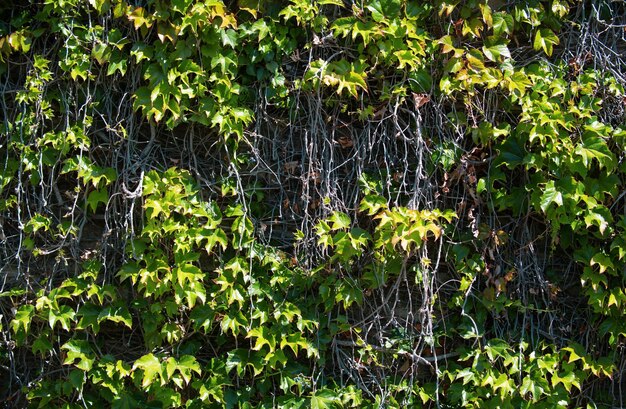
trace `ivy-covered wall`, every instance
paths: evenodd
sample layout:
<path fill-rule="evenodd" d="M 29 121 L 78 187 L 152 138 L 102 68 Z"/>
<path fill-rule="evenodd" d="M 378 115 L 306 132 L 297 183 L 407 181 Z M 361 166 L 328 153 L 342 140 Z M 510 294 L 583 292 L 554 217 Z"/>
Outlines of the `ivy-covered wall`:
<path fill-rule="evenodd" d="M 626 6 L 611 0 L 484 1 L 200 0 L 5 0 L 0 9 L 0 407 L 229 408 L 621 408 L 626 401 L 623 352 L 626 333 L 626 53 Z"/>

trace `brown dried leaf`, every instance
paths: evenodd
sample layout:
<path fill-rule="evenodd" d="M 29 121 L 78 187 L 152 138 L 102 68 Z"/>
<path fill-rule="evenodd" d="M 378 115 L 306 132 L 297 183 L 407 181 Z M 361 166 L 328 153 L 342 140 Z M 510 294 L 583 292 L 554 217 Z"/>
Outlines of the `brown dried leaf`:
<path fill-rule="evenodd" d="M 412 93 L 413 98 L 415 107 L 416 110 L 420 108 L 426 104 L 430 101 L 430 96 L 427 94 L 423 93 L 419 94 L 415 93 Z"/>

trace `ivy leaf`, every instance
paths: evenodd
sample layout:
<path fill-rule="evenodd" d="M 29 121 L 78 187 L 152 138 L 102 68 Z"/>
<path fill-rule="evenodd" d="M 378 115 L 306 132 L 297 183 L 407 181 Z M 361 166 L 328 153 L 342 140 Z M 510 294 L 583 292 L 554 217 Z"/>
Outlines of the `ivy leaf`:
<path fill-rule="evenodd" d="M 504 12 L 498 12 L 492 14 L 492 24 L 493 32 L 494 36 L 498 37 L 502 37 L 502 33 L 511 34 L 513 30 L 514 21 L 513 16 Z"/>
<path fill-rule="evenodd" d="M 132 394 L 122 391 L 119 395 L 114 398 L 111 405 L 112 409 L 131 409 L 135 408 L 140 407 L 140 404 L 135 398 Z"/>
<path fill-rule="evenodd" d="M 341 212 L 334 212 L 332 216 L 329 218 L 329 222 L 333 223 L 332 224 L 332 230 L 337 230 L 347 228 L 349 228 L 351 224 L 351 220 L 349 216 L 345 213 Z"/>
<path fill-rule="evenodd" d="M 505 142 L 501 145 L 500 150 L 500 155 L 497 161 L 497 165 L 504 164 L 508 169 L 513 169 L 517 166 L 523 163 L 526 155 L 526 152 L 522 144 L 515 138 L 507 138 Z"/>
<path fill-rule="evenodd" d="M 556 386 L 561 382 L 569 394 L 573 385 L 580 390 L 580 384 L 578 380 L 575 372 L 572 367 L 572 370 L 566 371 L 559 373 L 553 373 L 551 380 L 552 386 Z"/>
<path fill-rule="evenodd" d="M 237 39 L 238 41 L 237 33 L 235 30 L 231 29 L 226 29 L 228 30 L 220 30 L 221 39 L 223 47 L 224 46 L 228 46 L 234 49 L 237 45 Z"/>
<path fill-rule="evenodd" d="M 455 379 L 463 379 L 463 385 L 465 385 L 470 382 L 475 381 L 476 375 L 475 371 L 473 369 L 469 368 L 464 368 L 464 369 L 457 371 L 455 375 Z"/>
<path fill-rule="evenodd" d="M 436 42 L 441 45 L 442 45 L 442 52 L 445 54 L 454 51 L 456 55 L 456 50 L 457 50 L 454 46 L 452 37 L 450 35 L 446 35 L 441 38 Z"/>
<path fill-rule="evenodd" d="M 152 219 L 157 218 L 160 213 L 164 211 L 164 208 L 160 200 L 148 199 L 144 202 L 144 206 L 143 206 L 146 211 L 147 216 Z M 167 212 L 166 215 L 169 215 L 169 212 Z"/>
<path fill-rule="evenodd" d="M 187 385 L 191 381 L 192 373 L 193 372 L 200 376 L 202 372 L 200 366 L 195 357 L 188 355 L 184 355 L 179 359 L 177 364 L 177 368 L 184 380 Z"/>
<path fill-rule="evenodd" d="M 487 4 L 479 4 L 479 8 L 481 11 L 483 21 L 489 29 L 490 28 L 491 28 L 493 24 L 493 15 L 491 7 Z"/>
<path fill-rule="evenodd" d="M 494 380 L 493 386 L 494 390 L 502 389 L 500 392 L 502 396 L 509 395 L 513 392 L 514 389 L 513 384 L 513 380 L 508 377 L 507 374 L 502 373 L 498 378 Z"/>
<path fill-rule="evenodd" d="M 277 349 L 274 353 L 271 353 L 265 356 L 265 361 L 270 368 L 279 368 L 285 366 L 289 360 L 285 353 L 281 349 Z"/>
<path fill-rule="evenodd" d="M 395 0 L 375 0 L 370 2 L 366 7 L 371 13 L 373 20 L 377 22 L 381 22 L 387 18 L 392 18 L 396 16 L 400 10 L 400 3 Z"/>
<path fill-rule="evenodd" d="M 203 329 L 205 333 L 208 333 L 211 329 L 215 316 L 215 309 L 208 305 L 198 305 L 193 308 L 191 312 L 190 318 L 194 323 L 194 329 L 198 330 Z"/>
<path fill-rule="evenodd" d="M 372 194 L 364 197 L 361 202 L 359 208 L 360 211 L 367 212 L 367 215 L 373 215 L 377 213 L 380 209 L 384 209 L 388 206 L 385 198 L 379 195 Z"/>
<path fill-rule="evenodd" d="M 483 56 L 479 50 L 471 50 L 466 54 L 467 66 L 475 72 L 480 73 L 486 69 Z"/>
<path fill-rule="evenodd" d="M 161 375 L 160 374 L 162 367 L 161 363 L 158 358 L 151 353 L 149 353 L 136 360 L 133 366 L 133 371 L 139 369 L 143 371 L 142 386 L 144 388 L 150 386 L 153 382 L 157 374 Z"/>
<path fill-rule="evenodd" d="M 489 341 L 485 347 L 485 351 L 490 360 L 495 361 L 497 357 L 503 357 L 509 348 L 509 346 L 507 342 L 500 339 L 493 339 Z"/>
<path fill-rule="evenodd" d="M 505 78 L 507 81 L 503 82 L 507 85 L 509 92 L 515 94 L 519 96 L 524 96 L 526 88 L 530 87 L 531 83 L 528 77 L 524 72 L 520 71 L 516 71 L 511 75 L 506 75 Z"/>
<path fill-rule="evenodd" d="M 11 327 L 16 334 L 22 329 L 26 334 L 30 327 L 32 318 L 34 314 L 35 310 L 35 306 L 27 304 L 20 307 L 17 311 L 14 318 L 11 322 Z"/>
<path fill-rule="evenodd" d="M 537 31 L 535 37 L 533 46 L 536 51 L 543 50 L 549 56 L 551 56 L 553 52 L 553 46 L 559 44 L 559 39 L 552 30 L 546 28 L 542 28 Z"/>
<path fill-rule="evenodd" d="M 114 74 L 119 71 L 122 76 L 125 75 L 127 68 L 127 59 L 123 58 L 118 59 L 120 60 L 110 60 L 108 66 L 106 76 L 110 76 Z"/>
<path fill-rule="evenodd" d="M 243 371 L 248 360 L 249 351 L 241 348 L 227 352 L 226 371 L 229 372 L 233 369 L 237 370 L 236 371 L 237 375 L 242 375 Z"/>
<path fill-rule="evenodd" d="M 310 405 L 311 409 L 333 409 L 343 406 L 336 392 L 326 389 L 316 391 L 314 395 L 311 397 L 311 401 Z"/>
<path fill-rule="evenodd" d="M 87 199 L 87 204 L 94 214 L 97 208 L 100 203 L 104 203 L 106 205 L 108 202 L 109 197 L 108 192 L 106 188 L 101 189 L 92 191 L 89 195 Z"/>
<path fill-rule="evenodd" d="M 486 41 L 484 46 L 482 47 L 482 51 L 488 59 L 494 62 L 498 62 L 502 60 L 502 58 L 506 59 L 511 58 L 510 52 L 506 44 L 502 43 L 491 43 Z"/>
<path fill-rule="evenodd" d="M 80 318 L 80 319 L 76 327 L 78 329 L 86 329 L 91 325 L 93 332 L 97 335 L 100 329 L 100 327 L 98 319 L 101 311 L 99 307 L 90 302 L 88 302 L 81 306 L 75 315 Z"/>
<path fill-rule="evenodd" d="M 532 395 L 532 402 L 537 402 L 540 398 L 544 391 L 544 389 L 538 382 L 528 376 L 524 378 L 524 379 L 520 388 L 520 392 L 523 397 L 529 393 L 533 394 Z"/>
<path fill-rule="evenodd" d="M 563 198 L 562 193 L 557 190 L 554 184 L 554 181 L 549 181 L 546 185 L 540 199 L 540 207 L 544 213 L 546 212 L 551 203 L 555 203 L 559 206 L 563 206 Z"/>
<path fill-rule="evenodd" d="M 60 348 L 67 351 L 67 356 L 63 363 L 64 365 L 73 364 L 77 358 L 80 361 L 74 366 L 85 371 L 90 371 L 95 360 L 95 356 L 88 341 L 82 340 L 70 340 Z"/>
<path fill-rule="evenodd" d="M 603 209 L 607 211 L 601 212 L 602 208 L 597 208 L 599 209 L 590 210 L 585 214 L 584 219 L 587 228 L 593 225 L 597 226 L 601 234 L 605 234 L 604 233 L 609 226 L 607 219 L 608 217 L 610 221 L 611 216 L 610 212 L 606 209 Z"/>
<path fill-rule="evenodd" d="M 303 337 L 302 333 L 295 333 L 289 335 L 281 340 L 280 347 L 282 349 L 287 346 L 292 350 L 295 356 L 297 356 L 300 348 L 304 349 L 308 348 L 308 344 L 307 339 Z"/>
<path fill-rule="evenodd" d="M 607 255 L 603 253 L 597 253 L 590 259 L 590 266 L 599 265 L 599 272 L 602 274 L 608 270 L 612 272 L 616 269 L 613 263 L 611 258 Z"/>
<path fill-rule="evenodd" d="M 371 40 L 372 35 L 376 35 L 379 34 L 379 30 L 374 22 L 370 21 L 365 22 L 358 20 L 352 29 L 352 39 L 355 40 L 360 35 L 362 38 L 365 45 L 369 44 Z"/>
<path fill-rule="evenodd" d="M 276 345 L 276 337 L 274 333 L 272 333 L 270 329 L 266 327 L 262 327 L 258 328 L 254 328 L 248 332 L 247 338 L 251 338 L 255 337 L 256 339 L 255 345 L 251 348 L 257 351 L 261 350 L 264 345 L 267 345 L 270 351 L 270 354 L 274 352 Z"/>
<path fill-rule="evenodd" d="M 182 13 L 180 14 L 185 14 L 190 5 L 193 1 L 194 0 L 173 0 L 171 1 L 172 5 L 172 10 L 175 11 Z"/>
<path fill-rule="evenodd" d="M 577 343 L 572 343 L 571 346 L 562 348 L 563 351 L 566 351 L 570 353 L 568 361 L 569 364 L 578 360 L 582 360 L 584 361 L 586 359 L 587 355 L 586 351 L 583 346 Z"/>
<path fill-rule="evenodd" d="M 111 50 L 108 44 L 104 43 L 99 43 L 93 46 L 92 53 L 93 58 L 100 64 L 103 65 L 108 61 L 111 53 Z"/>
<path fill-rule="evenodd" d="M 226 315 L 222 318 L 221 325 L 220 324 L 221 330 L 225 333 L 229 328 L 234 336 L 240 334 L 240 328 L 244 328 L 248 323 L 246 318 L 239 309 L 237 312 L 230 314 Z"/>
<path fill-rule="evenodd" d="M 62 305 L 57 309 L 51 309 L 49 312 L 49 316 L 48 320 L 51 328 L 54 328 L 56 322 L 60 322 L 63 329 L 69 332 L 70 322 L 74 320 L 75 315 L 75 311 L 70 307 L 66 305 Z"/>
<path fill-rule="evenodd" d="M 154 21 L 154 17 L 150 14 L 142 7 L 137 7 L 127 15 L 128 19 L 134 23 L 135 30 L 144 29 L 149 29 L 152 25 Z"/>
<path fill-rule="evenodd" d="M 604 167 L 610 171 L 614 168 L 614 163 L 615 159 L 607 144 L 604 139 L 599 136 L 597 136 L 590 132 L 585 132 L 582 138 L 582 143 L 576 147 L 575 153 L 580 156 L 584 165 L 588 168 L 593 159 L 597 159 L 600 169 Z"/>
<path fill-rule="evenodd" d="M 71 384 L 74 388 L 78 391 L 82 390 L 82 388 L 85 382 L 85 373 L 82 371 L 77 369 L 71 371 L 68 377 Z"/>
<path fill-rule="evenodd" d="M 111 321 L 117 323 L 122 323 L 129 328 L 132 329 L 132 318 L 127 308 L 125 307 L 107 307 L 100 312 L 98 316 L 98 324 L 106 320 Z"/>

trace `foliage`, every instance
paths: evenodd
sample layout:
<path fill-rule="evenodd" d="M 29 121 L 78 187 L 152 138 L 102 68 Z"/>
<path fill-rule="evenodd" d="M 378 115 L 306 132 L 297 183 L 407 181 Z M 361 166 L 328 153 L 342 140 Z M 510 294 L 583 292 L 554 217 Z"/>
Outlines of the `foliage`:
<path fill-rule="evenodd" d="M 17 407 L 170 407 L 285 408 L 450 407 L 499 408 L 612 407 L 621 401 L 626 267 L 624 62 L 620 54 L 604 52 L 614 44 L 623 49 L 624 5 L 603 0 L 587 2 L 573 0 L 493 1 L 345 1 L 99 0 L 44 0 L 0 5 L 1 160 L 0 185 L 0 403 Z"/>

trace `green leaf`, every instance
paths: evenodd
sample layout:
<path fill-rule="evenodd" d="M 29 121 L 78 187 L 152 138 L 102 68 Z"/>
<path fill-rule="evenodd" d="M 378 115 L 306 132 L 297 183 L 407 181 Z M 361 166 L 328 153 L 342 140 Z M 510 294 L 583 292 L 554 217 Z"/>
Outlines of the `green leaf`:
<path fill-rule="evenodd" d="M 25 233 L 34 233 L 41 229 L 45 231 L 49 230 L 51 224 L 51 220 L 47 217 L 38 213 L 32 216 L 25 225 L 23 229 Z"/>
<path fill-rule="evenodd" d="M 530 80 L 524 72 L 516 70 L 512 75 L 505 75 L 505 81 L 503 82 L 507 87 L 510 93 L 515 94 L 522 97 L 525 93 L 526 89 L 532 85 Z"/>
<path fill-rule="evenodd" d="M 377 26 L 374 22 L 370 21 L 365 21 L 357 20 L 352 29 L 352 39 L 355 40 L 359 36 L 361 36 L 365 45 L 370 44 L 372 36 L 377 36 L 380 32 Z"/>
<path fill-rule="evenodd" d="M 522 396 L 524 396 L 531 392 L 532 398 L 532 402 L 537 402 L 541 397 L 544 392 L 544 388 L 537 382 L 529 376 L 528 376 L 523 379 L 522 384 L 520 388 L 520 392 Z"/>
<path fill-rule="evenodd" d="M 229 28 L 229 29 L 225 30 L 221 30 L 220 34 L 221 36 L 222 45 L 224 46 L 228 46 L 234 49 L 237 45 L 238 35 L 237 37 L 237 33 L 235 30 Z"/>
<path fill-rule="evenodd" d="M 597 209 L 587 211 L 584 217 L 584 220 L 587 228 L 588 228 L 594 225 L 597 226 L 601 234 L 604 234 L 609 226 L 609 221 L 611 221 L 611 215 L 608 209 L 604 208 L 605 212 L 601 207 L 595 208 Z"/>
<path fill-rule="evenodd" d="M 106 76 L 110 76 L 118 72 L 123 76 L 126 72 L 127 68 L 127 59 L 123 57 L 120 57 L 120 59 L 113 59 L 109 61 L 109 65 L 108 66 Z"/>
<path fill-rule="evenodd" d="M 502 37 L 503 34 L 511 34 L 513 31 L 514 21 L 513 16 L 504 12 L 497 12 L 492 14 L 492 27 L 494 36 L 498 37 Z"/>
<path fill-rule="evenodd" d="M 469 383 L 470 382 L 474 382 L 477 378 L 476 379 L 476 374 L 474 370 L 470 368 L 465 368 L 456 372 L 455 377 L 455 379 L 463 379 L 463 385 L 465 385 Z"/>
<path fill-rule="evenodd" d="M 442 37 L 436 42 L 441 45 L 442 45 L 442 52 L 445 54 L 454 51 L 456 55 L 456 49 L 453 43 L 453 38 L 449 35 L 447 35 Z"/>
<path fill-rule="evenodd" d="M 90 5 L 96 10 L 97 10 L 99 14 L 103 14 L 103 13 L 107 12 L 110 7 L 110 3 L 109 0 L 89 0 Z"/>
<path fill-rule="evenodd" d="M 585 348 L 581 345 L 577 343 L 572 343 L 571 346 L 565 347 L 561 349 L 570 353 L 569 356 L 568 363 L 574 362 L 578 360 L 586 360 L 587 354 Z"/>
<path fill-rule="evenodd" d="M 82 340 L 70 340 L 60 348 L 67 351 L 67 356 L 63 363 L 64 365 L 73 364 L 77 358 L 80 361 L 74 366 L 85 371 L 90 371 L 95 360 L 95 356 L 88 341 Z"/>
<path fill-rule="evenodd" d="M 507 138 L 505 142 L 501 145 L 500 150 L 500 155 L 497 160 L 497 165 L 504 164 L 508 169 L 513 169 L 517 166 L 523 163 L 527 152 L 525 150 L 522 144 L 515 138 Z"/>
<path fill-rule="evenodd" d="M 342 229 L 349 228 L 351 224 L 351 220 L 349 216 L 345 213 L 336 211 L 332 215 L 328 220 L 328 221 L 332 223 L 332 230 L 337 230 Z"/>
<path fill-rule="evenodd" d="M 133 371 L 139 369 L 143 371 L 142 383 L 142 387 L 145 388 L 151 385 L 157 375 L 161 376 L 160 375 L 162 367 L 161 363 L 158 358 L 151 353 L 149 353 L 136 360 L 133 366 Z"/>
<path fill-rule="evenodd" d="M 15 334 L 23 330 L 25 335 L 27 333 L 30 327 L 32 318 L 35 312 L 35 306 L 27 304 L 20 307 L 15 314 L 14 318 L 11 322 L 11 327 Z"/>
<path fill-rule="evenodd" d="M 359 208 L 360 211 L 367 212 L 367 215 L 372 215 L 376 214 L 379 210 L 387 208 L 387 202 L 385 198 L 379 195 L 370 194 L 364 197 L 361 201 Z"/>
<path fill-rule="evenodd" d="M 58 322 L 60 322 L 63 329 L 69 332 L 70 323 L 74 321 L 75 311 L 70 307 L 66 305 L 61 305 L 58 309 L 50 308 L 48 319 L 50 328 L 54 328 L 55 324 Z"/>
<path fill-rule="evenodd" d="M 264 359 L 268 366 L 275 369 L 280 368 L 285 366 L 289 360 L 285 353 L 281 349 L 277 349 L 272 353 L 266 355 Z"/>
<path fill-rule="evenodd" d="M 573 368 L 570 370 L 557 373 L 553 373 L 551 380 L 552 386 L 557 386 L 560 382 L 564 386 L 568 393 L 571 391 L 572 386 L 574 386 L 580 390 L 580 384 L 575 372 Z"/>
<path fill-rule="evenodd" d="M 552 30 L 545 28 L 537 30 L 534 41 L 533 46 L 536 51 L 542 50 L 549 56 L 551 56 L 553 52 L 553 46 L 559 44 L 559 39 Z"/>
<path fill-rule="evenodd" d="M 310 405 L 311 409 L 333 409 L 343 407 L 343 405 L 337 393 L 331 390 L 326 389 L 322 389 L 315 392 L 315 393 L 310 399 Z"/>
<path fill-rule="evenodd" d="M 100 312 L 98 316 L 98 324 L 106 320 L 118 323 L 122 323 L 129 328 L 132 329 L 132 318 L 127 308 L 125 307 L 107 307 Z"/>
<path fill-rule="evenodd" d="M 541 210 L 545 213 L 550 205 L 550 204 L 554 203 L 559 206 L 563 206 L 563 198 L 562 193 L 557 190 L 554 184 L 554 181 L 548 181 L 546 185 L 540 199 L 540 206 Z"/>
<path fill-rule="evenodd" d="M 108 203 L 109 197 L 107 188 L 103 188 L 101 189 L 92 191 L 89 195 L 87 199 L 87 204 L 94 214 L 100 202 L 106 204 Z"/>
<path fill-rule="evenodd" d="M 485 351 L 490 360 L 495 361 L 496 358 L 504 356 L 510 348 L 507 342 L 503 340 L 499 339 L 493 339 L 488 341 L 487 345 L 485 347 Z"/>
<path fill-rule="evenodd" d="M 85 377 L 85 372 L 77 369 L 76 370 L 72 370 L 68 376 L 69 380 L 71 384 L 77 391 L 81 391 L 84 384 L 86 380 Z"/>
<path fill-rule="evenodd" d="M 251 348 L 257 351 L 261 350 L 264 345 L 268 346 L 270 353 L 274 352 L 276 345 L 276 337 L 274 333 L 272 333 L 270 329 L 264 326 L 259 328 L 254 328 L 248 332 L 247 338 L 256 338 L 255 345 Z"/>
<path fill-rule="evenodd" d="M 344 2 L 340 0 L 320 0 L 317 2 L 321 5 L 335 5 L 341 7 L 345 7 Z"/>
<path fill-rule="evenodd" d="M 375 0 L 373 1 L 369 1 L 366 7 L 371 13 L 374 21 L 378 22 L 389 21 L 385 19 L 392 19 L 398 16 L 401 9 L 401 2 L 398 0 Z"/>
<path fill-rule="evenodd" d="M 502 60 L 502 59 L 506 59 L 511 58 L 510 52 L 506 44 L 502 43 L 496 43 L 490 44 L 489 42 L 485 42 L 485 44 L 482 48 L 483 52 L 488 59 L 494 62 L 498 62 Z"/>
<path fill-rule="evenodd" d="M 187 384 L 191 381 L 192 373 L 193 372 L 200 376 L 202 373 L 201 368 L 195 357 L 188 355 L 184 355 L 178 360 L 176 368 L 180 373 L 186 384 Z"/>
<path fill-rule="evenodd" d="M 609 171 L 613 170 L 615 166 L 615 158 L 613 154 L 610 150 L 605 140 L 601 137 L 596 135 L 591 132 L 584 132 L 581 143 L 576 147 L 575 154 L 580 156 L 583 163 L 586 168 L 589 168 L 593 159 L 596 159 L 601 170 L 604 166 Z"/>
<path fill-rule="evenodd" d="M 78 329 L 86 329 L 91 326 L 94 334 L 98 334 L 100 327 L 98 319 L 101 312 L 100 308 L 89 301 L 79 308 L 76 314 L 76 316 L 80 318 L 78 323 L 76 327 Z"/>
<path fill-rule="evenodd" d="M 590 266 L 599 265 L 599 272 L 603 275 L 607 270 L 612 273 L 615 269 L 615 266 L 612 261 L 611 257 L 603 253 L 597 253 L 590 259 Z"/>
<path fill-rule="evenodd" d="M 232 350 L 227 353 L 226 368 L 227 373 L 233 370 L 232 369 L 236 370 L 237 375 L 241 375 L 245 368 L 246 364 L 248 360 L 249 351 L 241 348 Z"/>
<path fill-rule="evenodd" d="M 136 400 L 135 396 L 128 392 L 122 391 L 120 394 L 114 397 L 111 405 L 112 409 L 133 409 L 138 408 L 142 406 L 139 401 Z"/>
<path fill-rule="evenodd" d="M 194 0 L 173 0 L 171 1 L 172 5 L 172 10 L 181 13 L 181 14 L 185 14 L 187 10 L 193 1 Z"/>
<path fill-rule="evenodd" d="M 286 347 L 290 347 L 296 357 L 298 354 L 299 348 L 307 349 L 309 345 L 305 337 L 303 337 L 302 333 L 295 333 L 287 336 L 282 339 L 280 344 L 280 348 L 283 349 Z"/>

